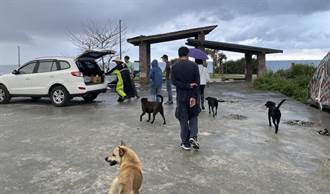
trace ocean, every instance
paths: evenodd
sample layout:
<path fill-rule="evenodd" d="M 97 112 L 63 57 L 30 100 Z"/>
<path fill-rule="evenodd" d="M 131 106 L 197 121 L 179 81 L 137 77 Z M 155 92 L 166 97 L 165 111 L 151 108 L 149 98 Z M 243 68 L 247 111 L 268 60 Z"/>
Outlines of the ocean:
<path fill-rule="evenodd" d="M 280 61 L 266 61 L 266 65 L 268 70 L 272 70 L 274 72 L 278 71 L 280 69 L 288 69 L 291 65 L 292 63 L 299 64 L 307 64 L 315 66 L 318 66 L 320 62 L 320 60 L 282 60 Z M 12 72 L 13 70 L 17 68 L 17 66 L 15 65 L 0 65 L 0 75 Z M 208 69 L 210 73 L 213 71 L 213 67 L 212 62 L 208 62 Z M 137 70 L 139 69 L 139 65 L 140 64 L 136 63 L 133 65 L 135 66 L 135 70 Z M 165 67 L 165 65 L 164 63 L 160 63 L 160 66 L 163 71 Z"/>

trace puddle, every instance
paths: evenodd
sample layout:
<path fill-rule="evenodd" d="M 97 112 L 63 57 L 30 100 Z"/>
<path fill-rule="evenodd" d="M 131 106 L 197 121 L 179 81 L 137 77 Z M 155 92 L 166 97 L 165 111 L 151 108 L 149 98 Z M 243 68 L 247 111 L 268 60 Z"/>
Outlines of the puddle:
<path fill-rule="evenodd" d="M 290 120 L 284 123 L 286 123 L 286 124 L 294 126 L 300 126 L 309 127 L 314 126 L 314 123 L 309 121 L 295 120 Z"/>
<path fill-rule="evenodd" d="M 247 117 L 242 115 L 236 114 L 232 114 L 224 116 L 224 117 L 228 119 L 239 120 L 243 120 L 247 119 Z"/>
<path fill-rule="evenodd" d="M 245 95 L 237 92 L 223 92 L 223 95 L 228 96 L 232 96 L 237 98 L 241 98 L 241 99 L 245 98 Z"/>
<path fill-rule="evenodd" d="M 209 136 L 213 134 L 209 132 L 208 132 L 200 132 L 199 135 L 204 136 Z"/>
<path fill-rule="evenodd" d="M 240 101 L 236 100 L 231 100 L 233 99 L 229 100 L 231 99 L 226 99 L 218 98 L 219 102 L 224 103 L 222 102 L 233 103 L 237 103 Z"/>
<path fill-rule="evenodd" d="M 330 136 L 330 130 L 329 130 L 325 128 L 326 129 L 320 130 L 317 131 L 319 135 L 328 136 Z"/>

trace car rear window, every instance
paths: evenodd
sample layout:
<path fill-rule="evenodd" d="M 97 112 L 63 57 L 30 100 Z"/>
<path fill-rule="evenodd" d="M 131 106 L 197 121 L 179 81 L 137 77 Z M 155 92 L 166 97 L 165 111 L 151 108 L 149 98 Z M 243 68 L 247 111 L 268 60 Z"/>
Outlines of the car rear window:
<path fill-rule="evenodd" d="M 53 71 L 57 70 L 56 69 L 56 61 L 41 61 L 39 64 L 38 71 L 36 72 L 41 73 L 43 73 Z"/>
<path fill-rule="evenodd" d="M 62 70 L 70 68 L 70 64 L 68 62 L 64 61 L 59 61 L 60 70 Z"/>

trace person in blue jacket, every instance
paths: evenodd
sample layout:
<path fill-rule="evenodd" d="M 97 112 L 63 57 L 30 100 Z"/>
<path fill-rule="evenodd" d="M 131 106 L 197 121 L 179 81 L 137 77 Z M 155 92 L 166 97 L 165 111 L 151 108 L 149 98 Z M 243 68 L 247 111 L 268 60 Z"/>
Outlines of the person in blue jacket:
<path fill-rule="evenodd" d="M 158 101 L 157 96 L 158 95 L 160 95 L 162 86 L 163 78 L 162 72 L 161 68 L 160 68 L 157 60 L 153 60 L 151 64 L 152 67 L 150 71 L 151 89 L 151 94 L 153 98 L 154 101 Z"/>

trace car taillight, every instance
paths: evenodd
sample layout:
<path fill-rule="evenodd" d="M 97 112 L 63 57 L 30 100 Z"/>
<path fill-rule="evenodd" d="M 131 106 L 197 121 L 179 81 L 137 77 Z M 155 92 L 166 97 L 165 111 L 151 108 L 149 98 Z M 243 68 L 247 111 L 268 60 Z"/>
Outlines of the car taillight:
<path fill-rule="evenodd" d="M 83 76 L 82 72 L 78 71 L 75 71 L 71 72 L 71 75 L 78 77 L 83 77 Z"/>

